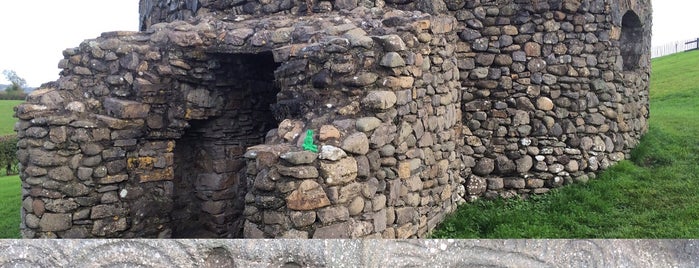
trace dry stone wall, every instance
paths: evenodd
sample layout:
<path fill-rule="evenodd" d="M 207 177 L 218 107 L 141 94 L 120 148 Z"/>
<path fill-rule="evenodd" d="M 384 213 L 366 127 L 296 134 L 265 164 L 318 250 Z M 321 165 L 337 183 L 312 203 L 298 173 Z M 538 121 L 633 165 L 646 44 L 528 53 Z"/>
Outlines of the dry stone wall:
<path fill-rule="evenodd" d="M 648 106 L 650 7 L 648 1 L 352 1 L 150 1 L 141 1 L 142 32 L 109 32 L 64 51 L 59 81 L 45 84 L 16 109 L 23 194 L 21 231 L 24 237 L 184 237 L 399 238 L 424 237 L 449 213 L 468 200 L 543 193 L 565 184 L 594 178 L 594 173 L 624 158 L 647 128 Z"/>
<path fill-rule="evenodd" d="M 468 195 L 509 196 L 517 194 L 542 193 L 558 186 L 576 181 L 587 181 L 594 171 L 601 170 L 624 158 L 646 130 L 648 113 L 649 44 L 633 38 L 624 39 L 625 35 L 640 33 L 650 34 L 649 25 L 641 26 L 638 13 L 645 22 L 649 21 L 649 11 L 646 6 L 624 15 L 624 4 L 601 1 L 544 1 L 524 6 L 515 1 L 506 5 L 484 4 L 473 9 L 457 11 L 456 16 L 461 22 L 460 38 L 471 44 L 470 50 L 458 56 L 460 69 L 463 73 L 463 122 L 469 131 L 464 132 L 465 144 L 462 148 L 463 163 L 471 170 L 467 183 Z M 629 50 L 634 51 L 633 55 L 622 55 Z"/>

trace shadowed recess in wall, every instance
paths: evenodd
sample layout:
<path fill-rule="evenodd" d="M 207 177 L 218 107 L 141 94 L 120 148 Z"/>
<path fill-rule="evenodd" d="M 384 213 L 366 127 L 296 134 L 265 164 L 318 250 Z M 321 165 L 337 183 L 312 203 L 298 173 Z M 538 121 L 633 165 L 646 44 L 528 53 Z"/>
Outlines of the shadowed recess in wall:
<path fill-rule="evenodd" d="M 623 62 L 623 69 L 626 71 L 632 71 L 638 69 L 640 58 L 643 52 L 643 28 L 640 20 L 637 14 L 632 11 L 627 11 L 622 18 L 622 30 L 620 43 Z"/>

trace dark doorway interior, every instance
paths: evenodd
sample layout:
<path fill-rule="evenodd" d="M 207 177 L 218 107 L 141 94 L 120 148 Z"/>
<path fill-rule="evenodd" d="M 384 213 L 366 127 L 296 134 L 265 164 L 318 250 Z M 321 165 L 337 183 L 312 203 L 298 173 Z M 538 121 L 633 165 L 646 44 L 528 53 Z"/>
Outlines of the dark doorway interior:
<path fill-rule="evenodd" d="M 273 61 L 272 53 L 260 54 L 215 54 L 219 66 L 214 70 L 210 70 L 216 75 L 215 83 L 208 85 L 191 85 L 195 87 L 205 87 L 216 100 L 217 104 L 204 113 L 213 115 L 203 120 L 190 120 L 190 126 L 179 141 L 177 140 L 175 149 L 174 210 L 172 214 L 173 226 L 173 238 L 193 238 L 242 237 L 244 198 L 247 191 L 245 177 L 245 164 L 243 156 L 247 147 L 263 143 L 266 133 L 278 125 L 270 109 L 270 105 L 274 104 L 279 88 L 275 86 L 274 71 L 279 65 Z"/>
<path fill-rule="evenodd" d="M 632 71 L 639 68 L 639 63 L 642 53 L 642 49 L 643 29 L 639 18 L 633 11 L 629 11 L 622 17 L 622 31 L 620 40 L 621 54 L 623 61 L 623 71 Z"/>

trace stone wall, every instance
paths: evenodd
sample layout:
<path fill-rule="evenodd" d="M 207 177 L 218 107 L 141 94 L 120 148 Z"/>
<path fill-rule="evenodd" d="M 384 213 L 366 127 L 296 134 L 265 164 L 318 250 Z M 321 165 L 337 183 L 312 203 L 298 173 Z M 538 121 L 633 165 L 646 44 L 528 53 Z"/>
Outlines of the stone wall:
<path fill-rule="evenodd" d="M 543 193 L 565 184 L 590 179 L 594 173 L 624 158 L 647 128 L 650 31 L 649 1 L 472 1 L 286 1 L 141 1 L 141 6 L 143 32 L 110 32 L 63 52 L 61 79 L 34 92 L 16 109 L 23 191 L 22 228 L 23 237 L 181 237 L 396 238 L 425 237 L 445 216 L 467 200 Z M 298 12 L 311 3 L 314 13 Z"/>
<path fill-rule="evenodd" d="M 465 144 L 462 148 L 463 163 L 470 170 L 467 181 L 468 194 L 473 197 L 484 194 L 488 196 L 539 193 L 575 181 L 586 181 L 597 172 L 624 158 L 647 130 L 649 73 L 650 69 L 649 43 L 623 39 L 625 33 L 648 36 L 650 32 L 650 13 L 647 6 L 628 11 L 624 4 L 612 5 L 603 1 L 545 1 L 525 6 L 516 2 L 505 5 L 484 4 L 473 9 L 456 11 L 456 16 L 460 23 L 460 39 L 470 44 L 470 50 L 458 55 L 464 90 L 462 97 L 463 124 L 469 129 L 464 134 Z M 647 24 L 627 27 L 620 14 L 626 19 L 640 16 Z M 635 55 L 623 56 L 623 51 L 635 50 Z M 627 71 L 626 65 L 634 67 Z"/>

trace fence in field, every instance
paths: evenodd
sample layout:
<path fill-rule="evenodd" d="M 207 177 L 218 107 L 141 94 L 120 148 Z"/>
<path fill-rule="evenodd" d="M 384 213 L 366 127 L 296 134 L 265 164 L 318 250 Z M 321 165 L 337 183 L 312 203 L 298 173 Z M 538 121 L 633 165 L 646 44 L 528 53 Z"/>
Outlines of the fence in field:
<path fill-rule="evenodd" d="M 683 52 L 688 50 L 699 49 L 699 38 L 695 38 L 697 39 L 692 39 L 672 42 L 663 45 L 652 47 L 651 56 L 652 58 L 656 58 L 680 52 Z"/>

